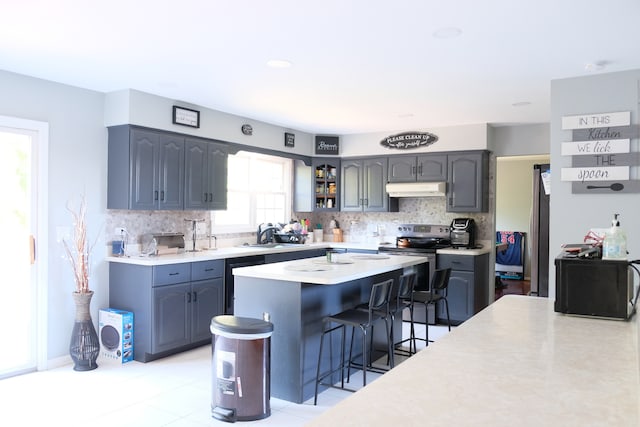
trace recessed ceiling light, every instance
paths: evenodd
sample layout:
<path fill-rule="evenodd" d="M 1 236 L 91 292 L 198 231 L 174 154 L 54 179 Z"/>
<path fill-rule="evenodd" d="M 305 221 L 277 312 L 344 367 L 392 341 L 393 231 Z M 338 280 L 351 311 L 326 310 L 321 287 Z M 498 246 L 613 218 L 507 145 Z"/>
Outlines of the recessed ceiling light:
<path fill-rule="evenodd" d="M 442 27 L 444 28 L 440 28 L 433 33 L 433 37 L 441 39 L 448 39 L 457 37 L 461 35 L 462 34 L 462 30 L 458 28 L 454 27 Z"/>
<path fill-rule="evenodd" d="M 519 101 L 521 102 L 516 102 L 511 105 L 514 107 L 522 107 L 531 105 L 531 102 L 527 101 Z"/>
<path fill-rule="evenodd" d="M 602 60 L 598 61 L 592 62 L 585 64 L 585 70 L 590 72 L 603 70 L 608 64 L 609 62 L 607 61 Z"/>
<path fill-rule="evenodd" d="M 291 62 L 287 60 L 277 59 L 272 59 L 267 61 L 266 65 L 272 68 L 287 68 L 291 67 L 292 63 Z"/>

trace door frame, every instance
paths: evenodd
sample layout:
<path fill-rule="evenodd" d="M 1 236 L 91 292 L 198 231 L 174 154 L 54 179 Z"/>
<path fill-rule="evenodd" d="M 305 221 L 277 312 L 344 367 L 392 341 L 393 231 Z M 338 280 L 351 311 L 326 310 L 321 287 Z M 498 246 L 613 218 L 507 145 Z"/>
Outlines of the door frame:
<path fill-rule="evenodd" d="M 35 300 L 36 308 L 36 371 L 48 369 L 47 325 L 48 313 L 48 293 L 46 284 L 48 280 L 48 230 L 48 159 L 49 137 L 49 124 L 45 122 L 0 115 L 0 127 L 11 128 L 23 130 L 33 135 L 32 168 L 32 176 L 35 172 L 35 179 L 32 183 L 31 202 L 35 209 L 37 217 L 32 229 L 35 229 L 35 276 L 36 284 L 35 288 L 36 296 Z"/>

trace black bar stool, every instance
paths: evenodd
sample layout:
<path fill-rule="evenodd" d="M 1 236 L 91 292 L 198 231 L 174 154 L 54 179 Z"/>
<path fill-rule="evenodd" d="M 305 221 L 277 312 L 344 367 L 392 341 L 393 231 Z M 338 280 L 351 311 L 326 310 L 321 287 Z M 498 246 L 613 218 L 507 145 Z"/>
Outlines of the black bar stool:
<path fill-rule="evenodd" d="M 409 308 L 411 329 L 413 329 L 413 324 L 414 302 L 413 297 L 415 285 L 417 278 L 416 272 L 404 274 L 400 276 L 398 282 L 398 291 L 395 299 L 390 300 L 391 330 L 390 336 L 393 341 L 395 317 L 399 314 L 401 317 L 404 309 Z M 414 334 L 411 334 L 409 338 L 403 339 L 397 342 L 392 341 L 393 345 L 394 353 L 401 355 L 412 356 L 410 355 L 417 353 Z M 401 350 L 396 347 L 408 341 L 409 343 L 409 351 Z"/>
<path fill-rule="evenodd" d="M 435 308 L 438 301 L 444 301 L 447 317 L 448 330 L 451 331 L 451 325 L 447 298 L 448 284 L 451 272 L 451 268 L 441 269 L 436 270 L 433 277 L 428 291 L 414 291 L 413 296 L 413 303 L 421 303 L 425 305 L 426 320 L 425 325 L 426 334 L 424 339 L 416 337 L 413 322 L 411 324 L 411 335 L 414 340 L 414 349 L 415 347 L 415 340 L 425 341 L 427 347 L 429 342 L 434 342 L 429 340 L 428 315 L 428 306 L 433 304 Z"/>
<path fill-rule="evenodd" d="M 359 328 L 362 335 L 362 360 L 363 386 L 366 386 L 366 373 L 370 366 L 370 359 L 371 346 L 367 349 L 367 336 L 376 321 L 381 320 L 385 322 L 388 352 L 393 364 L 393 356 L 392 343 L 390 337 L 390 324 L 389 301 L 394 280 L 390 279 L 383 282 L 377 283 L 372 286 L 368 307 L 366 311 L 355 308 L 323 318 L 323 331 L 321 337 L 318 360 L 315 388 L 314 405 L 317 405 L 318 389 L 319 385 L 351 391 L 356 391 L 344 387 L 344 369 L 348 369 L 348 377 L 347 382 L 349 382 L 350 368 L 355 365 L 352 361 L 352 355 L 355 327 Z M 342 329 L 340 365 L 326 373 L 320 375 L 324 337 L 337 329 Z M 345 362 L 345 338 L 347 325 L 352 328 L 349 360 Z M 324 378 L 329 377 L 331 382 L 334 374 L 340 370 L 341 387 L 337 387 L 332 383 L 323 383 Z"/>

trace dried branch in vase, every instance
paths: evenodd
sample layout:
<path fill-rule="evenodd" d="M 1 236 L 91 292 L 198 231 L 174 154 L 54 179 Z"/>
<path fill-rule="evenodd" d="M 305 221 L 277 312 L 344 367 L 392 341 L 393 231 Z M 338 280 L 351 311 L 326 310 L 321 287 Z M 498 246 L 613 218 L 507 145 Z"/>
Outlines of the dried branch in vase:
<path fill-rule="evenodd" d="M 89 262 L 90 254 L 96 242 L 88 247 L 87 240 L 86 209 L 86 203 L 83 195 L 77 212 L 68 205 L 67 208 L 71 214 L 74 221 L 73 238 L 71 242 L 66 239 L 63 240 L 66 255 L 70 263 L 76 285 L 76 293 L 87 293 L 91 292 L 89 285 L 89 270 L 90 266 Z"/>

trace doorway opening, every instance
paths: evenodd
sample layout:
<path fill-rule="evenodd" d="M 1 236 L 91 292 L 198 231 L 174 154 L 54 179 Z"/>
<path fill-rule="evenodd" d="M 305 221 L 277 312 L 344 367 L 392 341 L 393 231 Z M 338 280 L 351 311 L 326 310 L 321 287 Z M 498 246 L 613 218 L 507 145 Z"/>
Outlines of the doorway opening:
<path fill-rule="evenodd" d="M 526 238 L 523 253 L 523 276 L 521 280 L 528 283 L 522 283 L 509 279 L 502 281 L 502 285 L 508 285 L 507 289 L 496 289 L 496 298 L 506 293 L 512 293 L 521 290 L 523 294 L 537 295 L 538 284 L 545 281 L 548 283 L 548 269 L 540 268 L 540 263 L 548 262 L 548 252 L 543 255 L 538 253 L 535 249 L 541 239 L 546 239 L 548 245 L 548 235 L 541 234 L 539 227 L 534 227 L 535 223 L 540 220 L 548 222 L 548 212 L 540 218 L 539 210 L 535 206 L 536 196 L 534 192 L 535 175 L 534 171 L 535 165 L 548 164 L 550 160 L 550 155 L 529 155 L 525 156 L 516 156 L 498 157 L 496 167 L 496 230 L 502 230 L 525 233 Z M 536 262 L 532 262 L 532 256 Z"/>

